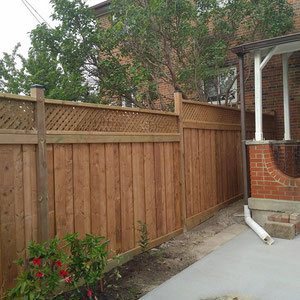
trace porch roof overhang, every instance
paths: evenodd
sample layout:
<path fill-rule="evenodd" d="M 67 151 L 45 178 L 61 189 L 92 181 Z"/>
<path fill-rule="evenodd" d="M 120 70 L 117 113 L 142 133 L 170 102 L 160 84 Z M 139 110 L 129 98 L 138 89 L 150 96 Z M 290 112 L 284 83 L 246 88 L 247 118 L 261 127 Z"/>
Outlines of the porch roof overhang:
<path fill-rule="evenodd" d="M 95 5 L 90 7 L 95 13 L 97 17 L 99 17 L 105 15 L 109 13 L 109 8 L 111 4 L 111 0 L 108 0 L 101 2 Z"/>
<path fill-rule="evenodd" d="M 293 33 L 295 34 L 291 34 L 277 37 L 258 41 L 249 43 L 242 44 L 232 48 L 231 51 L 239 56 L 252 52 L 260 50 L 262 51 L 265 50 L 276 48 L 275 54 L 274 52 L 273 55 L 278 54 L 280 54 L 292 52 L 300 50 L 300 33 Z"/>

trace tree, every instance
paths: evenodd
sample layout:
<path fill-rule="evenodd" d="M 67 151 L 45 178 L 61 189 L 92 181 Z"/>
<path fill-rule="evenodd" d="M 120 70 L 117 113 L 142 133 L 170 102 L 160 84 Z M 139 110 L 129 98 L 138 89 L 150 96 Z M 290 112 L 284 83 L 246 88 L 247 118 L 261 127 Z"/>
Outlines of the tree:
<path fill-rule="evenodd" d="M 200 0 L 196 1 L 186 0 L 112 0 L 112 12 L 116 21 L 115 26 L 122 28 L 123 36 L 119 46 L 122 54 L 131 58 L 134 64 L 138 63 L 150 72 L 150 77 L 155 81 L 161 80 L 169 84 L 175 89 L 181 89 L 185 94 L 199 98 L 203 97 L 203 81 L 215 78 L 224 72 L 223 68 L 226 63 L 228 53 L 233 41 L 241 42 L 280 35 L 290 30 L 293 25 L 293 8 L 284 0 L 265 0 L 261 1 L 253 0 Z"/>
<path fill-rule="evenodd" d="M 112 0 L 111 9 L 111 28 L 103 28 L 91 10 L 82 0 L 51 0 L 54 11 L 52 16 L 55 26 L 51 28 L 45 24 L 38 25 L 31 33 L 31 46 L 27 58 L 19 56 L 17 46 L 10 55 L 6 53 L 0 61 L 0 90 L 17 93 L 28 93 L 30 84 L 37 83 L 46 85 L 46 97 L 73 100 L 116 103 L 121 101 L 141 107 L 147 106 L 154 107 L 155 100 L 160 99 L 163 105 L 165 99 L 159 90 L 160 83 L 165 83 L 174 89 L 183 91 L 185 95 L 199 99 L 205 96 L 204 82 L 223 76 L 229 49 L 233 41 L 240 42 L 279 35 L 291 30 L 293 23 L 293 10 L 286 0 L 136 0 Z M 233 83 L 229 79 L 228 86 Z"/>
<path fill-rule="evenodd" d="M 0 61 L 0 91 L 5 92 L 17 94 L 24 93 L 26 92 L 28 83 L 27 82 L 27 77 L 25 73 L 25 69 L 24 65 L 26 61 L 24 57 L 18 53 L 19 47 L 20 49 L 20 44 L 17 44 L 13 49 L 11 54 L 3 53 L 3 57 Z M 19 64 L 22 67 L 18 67 Z"/>

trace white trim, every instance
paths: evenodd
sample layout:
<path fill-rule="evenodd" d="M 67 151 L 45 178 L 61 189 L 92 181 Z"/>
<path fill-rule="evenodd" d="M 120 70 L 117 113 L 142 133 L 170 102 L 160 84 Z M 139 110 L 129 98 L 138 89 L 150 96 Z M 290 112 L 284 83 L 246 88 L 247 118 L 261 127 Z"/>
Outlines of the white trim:
<path fill-rule="evenodd" d="M 275 47 L 271 49 L 266 56 L 260 65 L 260 69 L 263 70 L 263 69 L 273 56 L 276 52 L 277 47 Z"/>
<path fill-rule="evenodd" d="M 254 61 L 255 81 L 255 141 L 259 141 L 263 140 L 263 134 L 262 125 L 263 127 L 262 120 L 262 71 L 260 67 L 261 65 L 261 52 L 257 50 L 254 54 Z"/>
<path fill-rule="evenodd" d="M 288 63 L 289 55 L 285 53 L 283 54 L 282 55 L 283 77 L 283 91 L 284 111 L 284 140 L 291 140 L 290 120 L 290 110 L 289 95 L 289 91 L 288 72 Z"/>

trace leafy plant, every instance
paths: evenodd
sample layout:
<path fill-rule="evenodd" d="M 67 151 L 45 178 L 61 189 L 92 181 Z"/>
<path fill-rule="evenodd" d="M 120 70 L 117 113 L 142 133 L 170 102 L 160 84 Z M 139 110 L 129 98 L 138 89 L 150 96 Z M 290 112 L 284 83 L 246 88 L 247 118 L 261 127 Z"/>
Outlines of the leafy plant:
<path fill-rule="evenodd" d="M 46 297 L 53 295 L 53 293 L 58 287 L 63 277 L 67 283 L 65 275 L 67 273 L 66 266 L 68 259 L 65 253 L 59 246 L 60 240 L 56 238 L 48 242 L 41 244 L 35 242 L 31 242 L 28 248 L 29 256 L 29 260 L 18 260 L 17 263 L 24 269 L 19 276 L 18 275 L 16 286 L 9 291 L 8 296 L 9 299 L 15 299 L 18 297 L 22 297 L 29 300 L 40 299 L 46 299 Z"/>
<path fill-rule="evenodd" d="M 144 253 L 145 252 L 146 252 L 149 245 L 149 240 L 147 224 L 141 221 L 138 221 L 139 227 L 140 236 L 139 245 Z"/>
<path fill-rule="evenodd" d="M 54 238 L 53 240 L 40 244 L 32 241 L 28 248 L 29 258 L 25 260 L 21 259 L 16 262 L 23 268 L 16 281 L 16 285 L 7 294 L 7 299 L 22 299 L 26 300 L 49 299 L 64 299 L 61 295 L 60 289 L 64 290 L 64 288 L 72 289 L 75 291 L 70 293 L 69 299 L 80 299 L 84 296 L 91 300 L 94 296 L 94 288 L 97 282 L 102 278 L 105 267 L 107 263 L 108 254 L 107 249 L 108 241 L 104 238 L 91 235 L 86 235 L 83 239 L 79 239 L 77 233 L 68 235 L 63 239 Z M 79 285 L 84 285 L 83 289 L 79 289 Z"/>
<path fill-rule="evenodd" d="M 70 273 L 74 274 L 74 281 L 78 282 L 83 279 L 84 285 L 88 287 L 93 286 L 99 282 L 103 275 L 106 264 L 107 266 L 108 254 L 108 249 L 107 251 L 108 241 L 104 238 L 91 235 L 87 234 L 84 239 L 79 239 L 77 233 L 69 235 L 64 238 L 69 244 L 71 253 L 68 267 L 70 271 Z"/>

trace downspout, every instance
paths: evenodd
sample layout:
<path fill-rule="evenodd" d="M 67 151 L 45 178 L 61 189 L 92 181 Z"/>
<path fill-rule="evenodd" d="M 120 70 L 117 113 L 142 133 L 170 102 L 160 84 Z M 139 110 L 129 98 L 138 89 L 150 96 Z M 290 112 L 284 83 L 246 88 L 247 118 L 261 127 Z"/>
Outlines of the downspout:
<path fill-rule="evenodd" d="M 248 205 L 249 190 L 248 181 L 248 174 L 246 144 L 246 129 L 245 106 L 244 82 L 244 53 L 238 53 L 239 61 L 240 86 L 240 94 L 241 116 L 241 123 L 242 155 L 242 159 L 243 181 L 244 208 L 244 218 L 246 223 L 263 241 L 269 245 L 273 245 L 274 241 L 266 231 L 251 218 L 251 214 Z"/>

